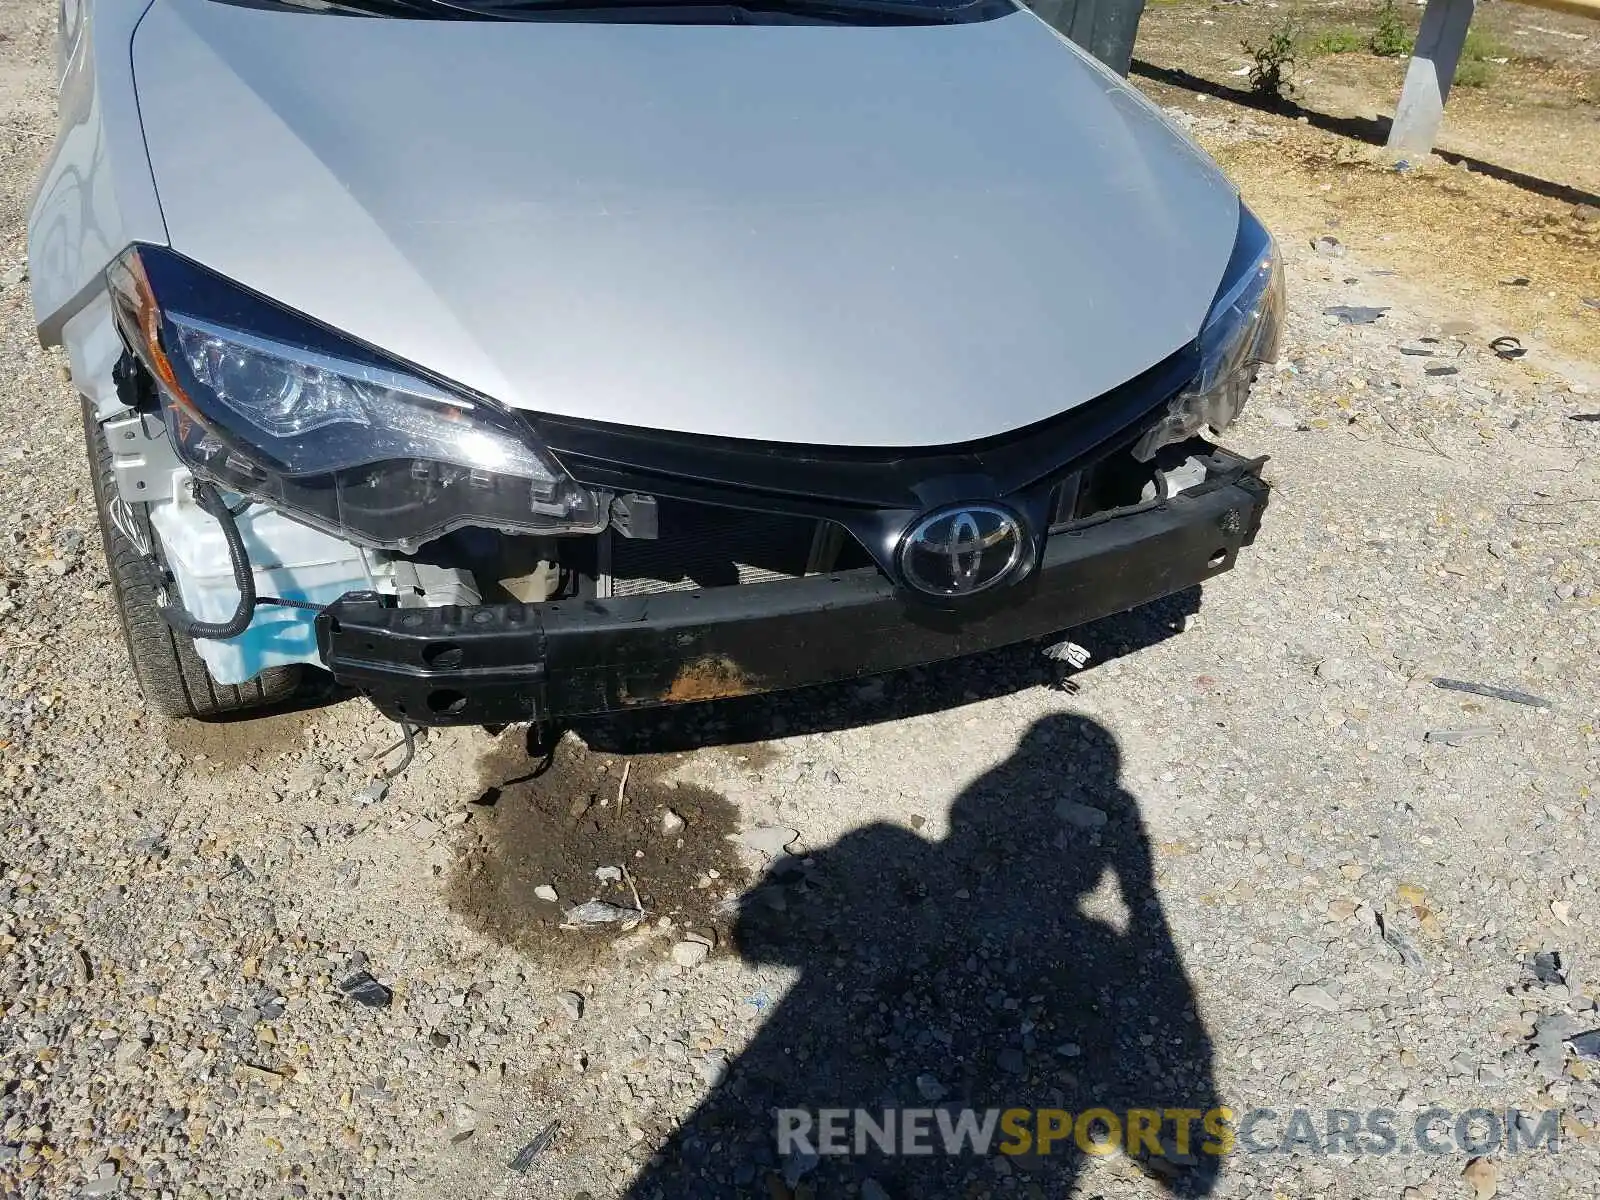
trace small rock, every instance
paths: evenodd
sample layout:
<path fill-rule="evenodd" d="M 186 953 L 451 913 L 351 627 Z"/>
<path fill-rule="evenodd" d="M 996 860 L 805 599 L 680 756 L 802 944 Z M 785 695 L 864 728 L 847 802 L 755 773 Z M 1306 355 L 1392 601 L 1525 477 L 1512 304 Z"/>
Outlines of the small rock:
<path fill-rule="evenodd" d="M 1424 734 L 1424 741 L 1433 744 L 1440 744 L 1452 746 L 1458 746 L 1479 738 L 1495 736 L 1501 732 L 1498 726 L 1476 726 L 1456 729 L 1427 730 Z"/>
<path fill-rule="evenodd" d="M 662 819 L 662 829 L 664 834 L 673 835 L 683 830 L 686 825 L 685 819 L 673 810 L 668 809 L 663 812 Z"/>
<path fill-rule="evenodd" d="M 1493 1159 L 1478 1157 L 1469 1161 L 1462 1173 L 1462 1178 L 1473 1190 L 1475 1200 L 1489 1200 L 1497 1194 L 1498 1186 L 1498 1171 Z"/>
<path fill-rule="evenodd" d="M 639 909 L 625 908 L 596 899 L 592 899 L 568 909 L 565 914 L 566 923 L 574 925 L 596 925 L 642 921 L 644 914 Z"/>
<path fill-rule="evenodd" d="M 1600 1029 L 1572 1036 L 1570 1042 L 1575 1053 L 1578 1058 L 1587 1062 L 1600 1062 Z"/>
<path fill-rule="evenodd" d="M 359 806 L 366 806 L 383 801 L 387 796 L 389 789 L 389 782 L 385 780 L 375 780 L 357 790 L 353 797 L 353 801 Z"/>
<path fill-rule="evenodd" d="M 548 884 L 542 884 L 537 886 L 532 890 L 535 897 L 543 901 L 552 903 L 558 901 L 558 894 L 555 888 Z"/>
<path fill-rule="evenodd" d="M 388 1007 L 392 999 L 392 991 L 380 983 L 367 971 L 358 971 L 337 985 L 339 991 L 347 998 L 369 1007 Z"/>
<path fill-rule="evenodd" d="M 696 1062 L 696 1070 L 704 1081 L 713 1088 L 719 1086 L 728 1077 L 729 1061 L 727 1053 L 721 1050 L 714 1050 L 700 1057 Z"/>
<path fill-rule="evenodd" d="M 6 289 L 15 286 L 28 278 L 28 264 L 24 262 L 12 266 L 0 273 L 0 290 Z"/>
<path fill-rule="evenodd" d="M 1334 305 L 1323 309 L 1324 315 L 1335 317 L 1340 324 L 1370 324 L 1380 319 L 1389 311 L 1388 307 Z"/>
<path fill-rule="evenodd" d="M 675 944 L 671 951 L 672 961 L 681 967 L 688 969 L 697 967 L 706 961 L 709 954 L 709 947 L 702 942 L 686 940 Z"/>
<path fill-rule="evenodd" d="M 603 866 L 596 868 L 594 874 L 596 879 L 601 882 L 621 882 L 623 877 L 621 868 L 617 866 Z"/>
<path fill-rule="evenodd" d="M 795 829 L 778 826 L 757 826 L 738 835 L 733 839 L 771 859 L 779 858 L 785 854 L 789 846 L 798 839 L 799 833 Z"/>
<path fill-rule="evenodd" d="M 1314 984 L 1298 985 L 1290 990 L 1289 999 L 1305 1006 L 1327 1012 L 1337 1012 L 1340 1006 L 1338 1000 L 1324 987 Z"/>
<path fill-rule="evenodd" d="M 942 1099 L 947 1093 L 947 1089 L 937 1078 L 930 1074 L 919 1074 L 915 1080 L 915 1086 L 920 1097 L 924 1100 L 933 1103 Z"/>
<path fill-rule="evenodd" d="M 1566 974 L 1561 952 L 1557 951 L 1541 951 L 1529 956 L 1524 962 L 1524 968 L 1538 984 L 1565 984 Z"/>
<path fill-rule="evenodd" d="M 584 1011 L 584 998 L 580 993 L 570 990 L 558 992 L 555 999 L 567 1017 L 574 1021 L 580 1020 Z"/>
<path fill-rule="evenodd" d="M 1312 245 L 1317 253 L 1330 257 L 1343 257 L 1347 253 L 1345 246 L 1336 238 L 1330 235 L 1323 235 L 1313 240 Z"/>

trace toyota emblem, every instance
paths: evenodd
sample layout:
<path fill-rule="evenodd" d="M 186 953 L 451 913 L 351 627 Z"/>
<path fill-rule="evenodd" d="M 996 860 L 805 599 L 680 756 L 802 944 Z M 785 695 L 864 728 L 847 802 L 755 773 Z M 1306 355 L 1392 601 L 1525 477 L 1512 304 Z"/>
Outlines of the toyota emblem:
<path fill-rule="evenodd" d="M 976 594 L 1014 577 L 1026 557 L 1029 543 L 1019 519 L 1006 509 L 994 505 L 974 504 L 943 508 L 921 518 L 904 536 L 900 552 L 901 573 L 911 586 L 928 595 L 945 598 Z"/>

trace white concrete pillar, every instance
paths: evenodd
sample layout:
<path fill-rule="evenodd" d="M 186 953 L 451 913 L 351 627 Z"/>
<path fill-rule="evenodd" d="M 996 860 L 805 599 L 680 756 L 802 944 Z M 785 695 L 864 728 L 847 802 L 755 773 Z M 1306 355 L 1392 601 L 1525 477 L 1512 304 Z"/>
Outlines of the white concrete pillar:
<path fill-rule="evenodd" d="M 1387 144 L 1393 156 L 1424 155 L 1432 150 L 1442 118 L 1445 103 L 1475 7 L 1475 0 L 1429 0 L 1423 17 Z"/>

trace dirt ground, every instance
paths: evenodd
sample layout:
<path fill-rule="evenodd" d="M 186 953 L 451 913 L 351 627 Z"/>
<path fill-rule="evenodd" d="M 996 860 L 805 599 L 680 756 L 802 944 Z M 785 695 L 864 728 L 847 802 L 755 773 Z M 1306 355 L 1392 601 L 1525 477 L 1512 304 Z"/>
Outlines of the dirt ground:
<path fill-rule="evenodd" d="M 1345 42 L 1366 43 L 1376 25 L 1377 4 L 1367 2 L 1244 4 L 1175 0 L 1148 6 L 1136 48 L 1133 80 L 1157 102 L 1217 123 L 1194 130 L 1276 232 L 1289 236 L 1333 236 L 1371 260 L 1386 263 L 1487 337 L 1511 335 L 1584 374 L 1600 359 L 1600 23 L 1499 1 L 1481 4 L 1473 23 L 1475 46 L 1507 61 L 1482 64 L 1483 82 L 1452 89 L 1437 147 L 1443 156 L 1395 167 L 1382 152 L 1407 60 L 1368 52 L 1318 53 L 1316 42 L 1343 31 Z M 1301 56 L 1289 72 L 1294 94 L 1278 105 L 1252 95 L 1242 73 L 1252 61 L 1243 44 L 1259 46 L 1279 27 L 1294 32 Z M 1422 10 L 1407 3 L 1399 14 L 1413 32 Z"/>

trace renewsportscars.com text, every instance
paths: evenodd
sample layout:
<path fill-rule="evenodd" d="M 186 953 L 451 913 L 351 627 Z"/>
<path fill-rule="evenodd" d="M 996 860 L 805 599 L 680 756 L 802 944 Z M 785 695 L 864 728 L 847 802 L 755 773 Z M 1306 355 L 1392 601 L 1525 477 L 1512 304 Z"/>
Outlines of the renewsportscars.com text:
<path fill-rule="evenodd" d="M 1075 1149 L 1086 1154 L 1174 1155 L 1287 1154 L 1334 1155 L 1553 1153 L 1560 1149 L 1560 1111 L 1429 1108 L 1409 1115 L 1388 1109 L 1254 1108 L 1237 1112 L 1228 1108 L 1107 1109 L 975 1109 L 941 1108 L 776 1110 L 778 1154 L 857 1155 L 1046 1155 Z"/>

